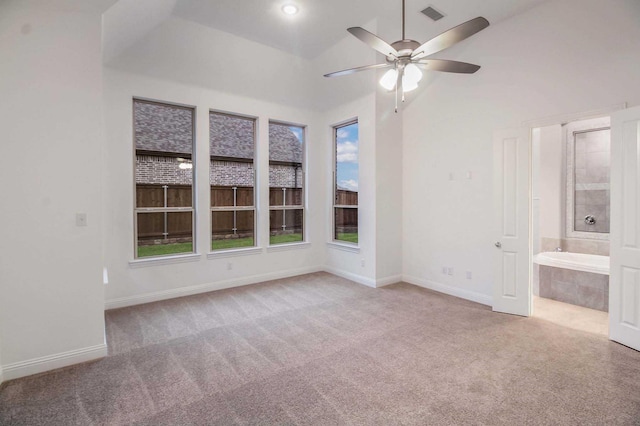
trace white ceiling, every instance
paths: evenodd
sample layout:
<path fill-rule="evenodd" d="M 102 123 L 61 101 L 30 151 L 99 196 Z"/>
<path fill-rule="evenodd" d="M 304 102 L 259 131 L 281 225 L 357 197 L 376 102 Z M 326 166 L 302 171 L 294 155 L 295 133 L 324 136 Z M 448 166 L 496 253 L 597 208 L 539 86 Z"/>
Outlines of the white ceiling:
<path fill-rule="evenodd" d="M 346 28 L 354 26 L 365 26 L 372 21 L 377 21 L 379 29 L 367 28 L 389 42 L 401 39 L 401 0 L 211 0 L 177 0 L 173 14 L 178 17 L 249 39 L 309 59 L 314 58 L 347 35 Z M 494 23 L 524 11 L 547 0 L 406 0 L 406 37 L 422 42 L 448 29 L 476 16 L 483 16 Z M 434 22 L 419 12 L 428 6 L 432 6 L 446 15 L 443 19 Z M 293 3 L 299 6 L 300 12 L 293 17 L 284 15 L 280 8 L 287 3 Z"/>
<path fill-rule="evenodd" d="M 367 72 L 336 79 L 326 79 L 321 76 L 327 72 L 376 63 L 382 57 L 346 31 L 347 27 L 362 26 L 390 43 L 401 38 L 401 0 L 119 0 L 103 16 L 103 50 L 105 64 L 113 68 L 225 92 L 232 86 L 236 94 L 300 107 L 323 110 L 366 95 L 375 87 L 376 72 Z M 485 16 L 492 25 L 549 0 L 406 0 L 406 37 L 423 42 L 474 17 Z M 455 53 L 483 39 L 482 33 L 444 52 L 441 58 L 483 63 L 470 53 L 458 58 Z M 419 12 L 428 6 L 433 6 L 447 16 L 435 23 Z M 281 8 L 285 2 L 292 2 L 300 6 L 300 13 L 292 17 L 283 15 Z M 248 63 L 260 66 L 247 67 Z M 90 0 L 100 2 L 115 0 Z"/>

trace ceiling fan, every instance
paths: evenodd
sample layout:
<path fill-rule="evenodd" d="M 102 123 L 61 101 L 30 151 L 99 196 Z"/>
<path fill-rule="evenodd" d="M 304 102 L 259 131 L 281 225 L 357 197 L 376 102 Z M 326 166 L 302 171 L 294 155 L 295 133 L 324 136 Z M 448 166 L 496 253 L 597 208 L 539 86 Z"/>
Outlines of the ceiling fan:
<path fill-rule="evenodd" d="M 390 44 L 361 27 L 350 27 L 347 31 L 386 57 L 386 63 L 358 67 L 325 74 L 324 77 L 334 77 L 352 74 L 357 72 L 374 69 L 392 68 L 385 73 L 380 81 L 381 86 L 390 91 L 395 88 L 396 94 L 396 102 L 395 111 L 398 111 L 398 94 L 402 93 L 402 101 L 406 100 L 404 94 L 418 87 L 418 83 L 422 77 L 422 73 L 419 68 L 435 71 L 472 74 L 476 72 L 481 66 L 468 63 L 441 59 L 427 59 L 428 57 L 457 43 L 471 36 L 489 26 L 489 22 L 483 17 L 477 17 L 450 29 L 422 44 L 414 40 L 405 38 L 405 0 L 402 0 L 402 39 Z"/>

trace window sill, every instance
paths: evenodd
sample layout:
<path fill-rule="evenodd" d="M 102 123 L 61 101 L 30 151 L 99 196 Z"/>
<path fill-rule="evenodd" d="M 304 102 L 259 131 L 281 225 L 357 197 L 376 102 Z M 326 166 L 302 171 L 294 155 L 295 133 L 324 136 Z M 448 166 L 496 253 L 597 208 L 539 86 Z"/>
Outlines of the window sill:
<path fill-rule="evenodd" d="M 296 242 L 292 243 L 286 243 L 270 246 L 267 247 L 267 252 L 276 252 L 293 250 L 300 249 L 304 249 L 309 247 L 312 245 L 308 242 Z"/>
<path fill-rule="evenodd" d="M 222 250 L 208 253 L 207 256 L 208 259 L 212 259 L 242 256 L 260 254 L 262 253 L 262 247 L 252 247 L 250 248 L 245 248 Z"/>
<path fill-rule="evenodd" d="M 129 266 L 132 268 L 139 268 L 162 265 L 190 262 L 195 262 L 200 260 L 201 255 L 196 253 L 181 255 L 172 255 L 160 257 L 137 259 L 129 261 Z"/>
<path fill-rule="evenodd" d="M 357 245 L 350 244 L 346 243 L 341 243 L 333 241 L 331 242 L 327 242 L 327 247 L 332 248 L 348 252 L 355 253 L 360 253 L 360 247 Z"/>

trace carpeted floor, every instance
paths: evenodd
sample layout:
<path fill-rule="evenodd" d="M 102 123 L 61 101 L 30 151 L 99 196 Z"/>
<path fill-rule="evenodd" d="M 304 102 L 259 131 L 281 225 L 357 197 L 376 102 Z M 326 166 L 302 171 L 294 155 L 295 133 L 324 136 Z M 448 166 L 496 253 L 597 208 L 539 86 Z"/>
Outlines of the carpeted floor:
<path fill-rule="evenodd" d="M 490 308 L 401 283 L 374 290 L 323 272 L 266 283 L 106 312 L 110 356 L 102 360 L 8 382 L 0 389 L 0 425 L 103 425 L 116 424 L 171 425 L 246 424 L 532 424 L 586 425 L 640 424 L 640 353 L 609 341 L 604 336 L 570 329 L 536 318 L 524 318 L 492 313 Z"/>

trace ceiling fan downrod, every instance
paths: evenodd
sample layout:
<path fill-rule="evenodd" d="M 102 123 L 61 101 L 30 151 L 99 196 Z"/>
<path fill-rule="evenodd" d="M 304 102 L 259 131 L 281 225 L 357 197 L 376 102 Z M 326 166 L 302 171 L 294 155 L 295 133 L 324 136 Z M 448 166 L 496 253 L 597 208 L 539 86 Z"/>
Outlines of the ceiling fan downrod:
<path fill-rule="evenodd" d="M 405 0 L 402 0 L 402 40 L 404 40 L 406 39 L 405 34 Z"/>

